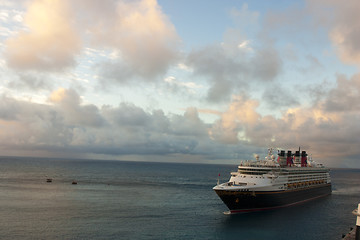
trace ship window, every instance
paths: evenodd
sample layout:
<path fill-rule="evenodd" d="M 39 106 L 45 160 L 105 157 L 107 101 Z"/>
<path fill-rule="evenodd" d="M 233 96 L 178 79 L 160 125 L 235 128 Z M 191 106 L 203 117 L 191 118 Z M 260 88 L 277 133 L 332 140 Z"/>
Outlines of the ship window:
<path fill-rule="evenodd" d="M 271 170 L 261 169 L 239 169 L 239 171 L 241 174 L 254 175 L 262 175 L 267 173 Z"/>

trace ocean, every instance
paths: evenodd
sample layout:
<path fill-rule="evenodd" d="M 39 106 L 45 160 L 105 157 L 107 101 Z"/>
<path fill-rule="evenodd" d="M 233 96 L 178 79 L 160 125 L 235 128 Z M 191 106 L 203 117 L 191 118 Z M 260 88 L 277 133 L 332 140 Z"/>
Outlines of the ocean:
<path fill-rule="evenodd" d="M 331 174 L 333 186 L 332 195 L 296 206 L 267 211 L 232 215 L 226 215 L 222 213 L 228 210 L 212 189 L 220 175 L 220 182 L 228 181 L 230 171 L 236 171 L 237 165 L 227 165 L 134 162 L 115 161 L 23 158 L 9 157 L 0 157 L 0 239 L 242 239 L 246 240 L 267 239 L 317 239 L 339 239 L 355 225 L 355 216 L 351 213 L 360 201 L 360 169 L 332 169 Z M 46 182 L 47 177 L 54 180 L 50 183 Z M 74 180 L 79 184 L 71 185 Z"/>

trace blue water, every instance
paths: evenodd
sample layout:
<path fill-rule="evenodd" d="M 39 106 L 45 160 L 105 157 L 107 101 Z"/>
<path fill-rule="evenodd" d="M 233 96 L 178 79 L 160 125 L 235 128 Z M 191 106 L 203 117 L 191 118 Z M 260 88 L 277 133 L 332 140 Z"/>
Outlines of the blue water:
<path fill-rule="evenodd" d="M 212 189 L 221 173 L 220 181 L 228 180 L 230 171 L 236 171 L 236 166 L 226 165 L 183 164 L 80 160 L 18 158 L 0 157 L 0 239 L 278 239 L 341 239 L 342 234 L 348 232 L 349 228 L 355 225 L 355 217 L 351 213 L 360 201 L 360 170 L 344 169 L 332 169 L 333 192 L 330 196 L 296 206 L 263 212 L 232 215 L 223 215 L 227 209 Z M 46 183 L 46 177 L 52 177 L 53 183 Z M 77 185 L 70 184 L 74 180 L 78 181 Z"/>

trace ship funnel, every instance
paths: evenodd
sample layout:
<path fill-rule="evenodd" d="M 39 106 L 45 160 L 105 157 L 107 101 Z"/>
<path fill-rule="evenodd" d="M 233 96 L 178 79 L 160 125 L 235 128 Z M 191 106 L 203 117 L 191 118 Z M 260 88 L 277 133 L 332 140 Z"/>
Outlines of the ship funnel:
<path fill-rule="evenodd" d="M 282 167 L 287 165 L 287 160 L 285 155 L 285 151 L 283 150 L 281 150 L 279 154 L 278 152 L 279 158 L 279 163 L 281 167 L 282 165 Z"/>
<path fill-rule="evenodd" d="M 307 155 L 306 151 L 302 151 L 301 156 L 301 167 L 307 167 Z"/>
<path fill-rule="evenodd" d="M 286 162 L 287 166 L 291 166 L 293 164 L 292 153 L 291 151 L 288 151 L 287 154 Z"/>

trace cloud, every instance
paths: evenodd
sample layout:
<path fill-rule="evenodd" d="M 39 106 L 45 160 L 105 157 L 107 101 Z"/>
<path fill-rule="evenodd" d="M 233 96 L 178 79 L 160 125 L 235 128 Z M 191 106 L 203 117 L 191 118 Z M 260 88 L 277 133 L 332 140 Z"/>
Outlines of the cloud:
<path fill-rule="evenodd" d="M 350 112 L 354 111 L 356 112 L 360 111 L 360 74 L 357 74 L 348 79 L 343 75 L 339 75 L 337 79 L 337 84 L 336 88 L 332 89 L 329 93 L 323 104 L 323 108 L 328 112 Z"/>
<path fill-rule="evenodd" d="M 271 46 L 267 46 L 266 48 L 259 49 L 256 53 L 254 57 L 249 64 L 249 65 L 253 66 L 252 69 L 252 74 L 254 77 L 263 81 L 269 81 L 273 80 L 280 74 L 281 70 L 282 62 L 280 57 L 277 51 Z"/>
<path fill-rule="evenodd" d="M 223 35 L 223 41 L 220 43 L 216 43 L 193 50 L 186 57 L 185 65 L 192 69 L 192 74 L 198 78 L 203 79 L 209 84 L 206 100 L 213 103 L 230 101 L 233 94 L 237 95 L 239 92 L 246 91 L 259 84 L 267 84 L 273 82 L 282 72 L 282 61 L 281 56 L 275 46 L 275 42 L 266 35 L 260 35 L 260 26 L 258 23 L 259 13 L 254 11 L 249 10 L 247 4 L 244 4 L 240 10 L 233 8 L 230 12 L 235 27 L 226 29 Z"/>
<path fill-rule="evenodd" d="M 63 126 L 62 119 L 57 112 L 44 105 L 20 101 L 4 96 L 1 97 L 0 114 L 0 123 L 2 130 L 0 134 L 0 140 L 2 144 L 2 149 L 9 149 L 10 152 L 14 151 L 19 152 L 26 149 L 30 149 L 34 148 L 34 150 L 43 148 L 45 146 L 51 147 L 52 149 L 66 146 L 69 138 L 69 133 Z"/>
<path fill-rule="evenodd" d="M 215 122 L 210 130 L 210 135 L 213 139 L 230 144 L 234 144 L 240 141 L 248 142 L 247 136 L 243 139 L 239 139 L 239 133 L 245 136 L 250 135 L 246 133 L 247 130 L 253 127 L 253 125 L 257 123 L 262 116 L 255 111 L 259 104 L 257 101 L 238 96 L 233 99 L 228 108 L 221 116 L 219 120 Z"/>
<path fill-rule="evenodd" d="M 337 50 L 339 56 L 344 63 L 360 65 L 360 44 L 359 46 L 360 38 L 360 17 L 357 10 L 360 8 L 360 2 L 355 0 L 346 1 L 346 5 L 336 1 L 331 1 L 327 3 L 333 10 L 333 25 L 330 31 L 329 36 Z"/>
<path fill-rule="evenodd" d="M 177 93 L 182 95 L 180 96 L 185 96 L 189 94 L 194 95 L 198 92 L 196 90 L 203 88 L 203 86 L 194 82 L 183 82 L 178 80 L 173 76 L 169 76 L 164 79 L 164 84 L 167 91 L 171 93 Z"/>
<path fill-rule="evenodd" d="M 360 17 L 356 10 L 360 8 L 360 2 L 356 0 L 350 0 L 345 3 L 337 1 L 311 0 L 306 2 L 305 6 L 300 7 L 294 3 L 290 8 L 286 8 L 286 11 L 281 10 L 268 12 L 265 18 L 265 26 L 263 30 L 276 38 L 280 35 L 286 34 L 296 40 L 300 40 L 301 44 L 305 44 L 316 41 L 322 43 L 324 30 L 328 32 L 328 37 L 331 41 L 340 59 L 345 63 L 359 65 L 360 59 L 360 49 L 359 45 L 360 37 L 360 33 L 358 29 L 360 28 Z M 303 35 L 304 31 L 311 34 Z"/>
<path fill-rule="evenodd" d="M 81 42 L 76 29 L 71 23 L 73 19 L 72 13 L 67 1 L 56 0 L 52 1 L 37 0 L 30 3 L 29 4 L 24 20 L 24 22 L 28 29 L 21 31 L 14 37 L 7 39 L 5 43 L 6 45 L 5 57 L 9 66 L 16 69 L 25 70 L 32 69 L 44 71 L 58 71 L 75 64 L 75 56 L 80 52 L 81 46 Z"/>
<path fill-rule="evenodd" d="M 93 37 L 92 43 L 98 46 L 110 47 L 119 51 L 119 59 L 107 62 L 100 65 L 102 75 L 111 80 L 118 82 L 125 82 L 135 77 L 144 80 L 153 80 L 157 76 L 165 73 L 168 68 L 171 64 L 175 63 L 178 58 L 178 48 L 180 41 L 175 28 L 161 9 L 155 0 L 143 0 L 134 2 L 119 2 L 113 6 L 113 9 L 106 9 L 109 13 L 106 17 L 97 19 L 92 26 L 89 26 L 89 30 Z M 97 11 L 97 9 L 93 9 L 89 11 Z"/>
<path fill-rule="evenodd" d="M 49 76 L 45 76 L 44 74 L 38 73 L 31 71 L 27 71 L 29 72 L 19 72 L 16 77 L 15 75 L 13 78 L 8 77 L 6 78 L 11 79 L 7 85 L 8 87 L 19 90 L 27 89 L 36 90 L 47 89 L 51 89 L 53 83 L 50 79 L 52 78 Z M 9 73 L 8 76 L 10 75 L 11 76 Z"/>
<path fill-rule="evenodd" d="M 296 100 L 296 97 L 287 89 L 286 89 L 280 85 L 282 84 L 276 84 L 278 85 L 273 85 L 265 89 L 262 95 L 262 102 L 267 105 L 270 109 L 274 109 L 279 110 L 284 108 L 292 107 L 300 105 L 300 102 Z"/>
<path fill-rule="evenodd" d="M 192 156 L 197 159 L 218 160 L 222 159 L 249 158 L 260 149 L 271 147 L 282 147 L 288 149 L 296 149 L 300 146 L 313 154 L 314 158 L 334 166 L 340 166 L 342 161 L 346 163 L 347 159 L 360 154 L 358 147 L 360 142 L 359 109 L 356 101 L 349 107 L 342 109 L 340 105 L 332 106 L 334 102 L 345 106 L 358 97 L 359 93 L 355 92 L 347 93 L 348 87 L 358 83 L 358 75 L 348 79 L 339 75 L 338 85 L 323 93 L 323 97 L 319 98 L 307 107 L 288 108 L 279 119 L 269 115 L 262 115 L 257 112 L 259 101 L 243 96 L 234 97 L 225 112 L 187 108 L 183 115 L 173 114 L 167 115 L 161 110 L 147 111 L 133 104 L 122 102 L 117 107 L 109 106 L 97 107 L 93 105 L 84 105 L 77 91 L 70 89 L 58 89 L 49 96 L 49 104 L 40 104 L 16 100 L 2 95 L 0 103 L 0 127 L 4 130 L 0 132 L 1 150 L 5 154 L 15 150 L 17 155 L 22 153 L 46 156 L 50 155 L 87 157 L 92 156 L 113 156 L 114 158 L 131 155 L 138 156 Z M 205 123 L 199 116 L 199 112 L 209 112 L 220 117 L 212 123 Z M 348 94 L 343 96 L 347 100 L 343 102 L 335 100 L 340 94 Z"/>
<path fill-rule="evenodd" d="M 349 79 L 344 76 L 339 75 L 336 86 L 322 92 L 322 97 L 316 98 L 312 104 L 307 107 L 303 106 L 298 106 L 295 108 L 289 108 L 278 118 L 268 115 L 260 115 L 256 110 L 260 102 L 255 100 L 243 97 L 235 97 L 229 105 L 228 109 L 220 115 L 220 119 L 213 123 L 210 131 L 210 135 L 213 139 L 230 144 L 248 144 L 265 148 L 271 146 L 291 149 L 295 149 L 300 146 L 312 153 L 315 159 L 319 159 L 332 165 L 338 165 L 348 161 L 353 162 L 352 157 L 360 154 L 358 147 L 360 143 L 360 126 L 357 124 L 360 117 L 359 104 L 360 90 L 360 80 L 359 75 L 355 75 Z"/>
<path fill-rule="evenodd" d="M 209 46 L 202 49 L 192 51 L 188 56 L 186 65 L 190 66 L 194 71 L 194 75 L 204 77 L 211 85 L 208 94 L 208 100 L 213 101 L 226 100 L 231 94 L 231 87 L 234 83 L 231 81 L 235 81 L 239 78 L 241 69 L 245 67 L 241 65 L 242 64 L 237 62 L 235 58 L 229 57 L 221 46 Z"/>
<path fill-rule="evenodd" d="M 78 57 L 87 52 L 85 46 L 92 46 L 116 54 L 106 55 L 101 59 L 97 57 L 94 64 L 101 75 L 106 79 L 106 83 L 122 83 L 139 79 L 147 81 L 165 73 L 170 66 L 175 63 L 178 58 L 178 48 L 180 41 L 175 28 L 155 0 L 127 1 L 105 1 L 99 2 L 94 0 L 84 1 L 36 0 L 28 3 L 23 23 L 26 29 L 20 31 L 14 36 L 8 38 L 5 43 L 5 55 L 8 66 L 17 70 L 35 70 L 41 72 L 51 72 L 62 71 L 76 66 Z M 5 20 L 9 18 L 4 13 L 0 17 Z"/>
<path fill-rule="evenodd" d="M 81 105 L 81 101 L 80 97 L 75 90 L 70 89 L 66 89 L 60 88 L 52 93 L 49 98 L 49 102 L 55 104 L 55 108 L 59 114 L 63 117 L 66 124 L 83 126 L 88 127 L 99 127 L 104 124 L 104 120 L 100 114 L 98 108 L 94 105 Z"/>
<path fill-rule="evenodd" d="M 80 154 L 84 157 L 94 154 L 119 156 L 130 155 L 169 155 L 173 154 L 206 155 L 212 153 L 206 152 L 216 143 L 208 138 L 208 126 L 200 119 L 196 108 L 188 108 L 183 115 L 173 115 L 166 116 L 162 110 L 147 112 L 141 108 L 129 103 L 121 103 L 118 107 L 106 106 L 98 108 L 93 105 L 83 105 L 79 94 L 71 89 L 58 89 L 49 96 L 49 104 L 41 104 L 19 101 L 2 95 L 0 107 L 0 127 L 4 129 L 0 134 L 0 140 L 3 144 L 1 148 L 3 153 L 16 149 L 18 155 L 26 151 L 31 155 L 31 151 L 41 155 L 51 154 L 55 153 L 59 156 L 70 156 L 76 154 Z"/>
<path fill-rule="evenodd" d="M 239 43 L 234 42 L 225 42 L 221 45 L 208 46 L 198 50 L 194 50 L 188 55 L 186 65 L 190 66 L 193 70 L 193 74 L 198 77 L 202 77 L 206 79 L 210 85 L 208 91 L 207 99 L 211 102 L 222 102 L 230 100 L 231 95 L 240 90 L 246 90 L 251 84 L 272 82 L 281 72 L 282 62 L 278 53 L 271 45 L 267 45 L 263 48 L 254 49 L 249 55 L 246 49 L 237 47 Z"/>

